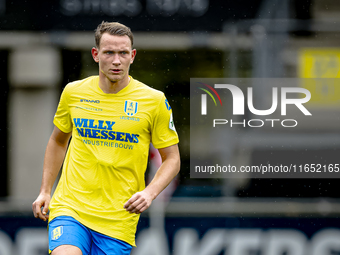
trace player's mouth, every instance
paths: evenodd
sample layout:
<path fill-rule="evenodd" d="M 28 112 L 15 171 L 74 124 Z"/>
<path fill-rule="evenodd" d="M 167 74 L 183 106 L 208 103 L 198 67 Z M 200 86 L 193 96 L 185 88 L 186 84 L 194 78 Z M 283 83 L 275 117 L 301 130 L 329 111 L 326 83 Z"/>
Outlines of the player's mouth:
<path fill-rule="evenodd" d="M 122 70 L 120 69 L 110 69 L 110 72 L 114 74 L 118 74 L 122 72 Z"/>

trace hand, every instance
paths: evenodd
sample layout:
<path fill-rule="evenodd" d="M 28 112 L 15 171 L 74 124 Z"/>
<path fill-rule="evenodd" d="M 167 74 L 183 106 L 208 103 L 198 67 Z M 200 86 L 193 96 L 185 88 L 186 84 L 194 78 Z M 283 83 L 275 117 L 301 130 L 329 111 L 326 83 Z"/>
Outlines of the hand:
<path fill-rule="evenodd" d="M 150 194 L 149 194 L 144 190 L 145 191 L 138 192 L 133 195 L 125 204 L 124 207 L 128 212 L 133 213 L 139 214 L 146 210 L 150 206 L 152 202 L 152 198 Z"/>
<path fill-rule="evenodd" d="M 50 201 L 51 198 L 49 194 L 43 194 L 41 193 L 33 203 L 32 206 L 33 213 L 35 218 L 39 218 L 45 221 L 48 220 L 49 217 L 47 213 L 48 213 L 48 209 Z M 43 206 L 43 211 L 42 209 Z"/>

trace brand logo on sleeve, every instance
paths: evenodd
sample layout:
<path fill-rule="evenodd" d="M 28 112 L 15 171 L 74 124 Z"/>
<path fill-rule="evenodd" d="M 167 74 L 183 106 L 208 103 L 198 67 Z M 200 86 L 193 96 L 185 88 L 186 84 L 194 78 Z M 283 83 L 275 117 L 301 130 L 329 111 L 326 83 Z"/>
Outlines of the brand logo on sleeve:
<path fill-rule="evenodd" d="M 126 99 L 124 107 L 124 111 L 128 116 L 132 116 L 136 114 L 138 110 L 138 102 L 127 100 Z"/>
<path fill-rule="evenodd" d="M 165 99 L 165 103 L 167 110 L 171 110 L 171 107 L 167 99 Z"/>

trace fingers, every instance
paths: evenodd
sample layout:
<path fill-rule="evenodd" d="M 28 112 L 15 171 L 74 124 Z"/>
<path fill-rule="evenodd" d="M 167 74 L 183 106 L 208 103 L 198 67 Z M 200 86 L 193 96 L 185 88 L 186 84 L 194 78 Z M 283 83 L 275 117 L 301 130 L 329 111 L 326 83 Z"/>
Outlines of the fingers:
<path fill-rule="evenodd" d="M 48 214 L 49 203 L 47 200 L 44 205 L 44 207 L 42 211 L 42 214 L 46 217 L 47 216 L 48 218 L 47 212 Z"/>
<path fill-rule="evenodd" d="M 150 205 L 146 205 L 142 207 L 139 211 L 139 213 L 141 213 L 145 211 L 145 210 L 149 208 Z"/>
<path fill-rule="evenodd" d="M 37 201 L 35 201 L 32 206 L 33 212 L 35 218 L 39 218 L 43 220 L 44 220 L 44 216 L 42 215 L 41 210 L 42 205 Z"/>
<path fill-rule="evenodd" d="M 32 205 L 32 210 L 35 218 L 39 217 L 38 216 L 36 212 L 36 208 L 35 201 Z"/>
<path fill-rule="evenodd" d="M 38 199 L 32 204 L 32 208 L 33 212 L 35 218 L 38 218 L 44 221 L 48 220 L 49 216 L 47 215 L 48 211 L 48 209 L 49 201 L 38 200 Z"/>
<path fill-rule="evenodd" d="M 132 213 L 132 210 L 140 203 L 139 198 L 140 200 L 140 194 L 137 193 L 135 194 L 125 203 L 124 208 L 125 209 L 129 212 Z"/>
<path fill-rule="evenodd" d="M 126 209 L 139 198 L 139 194 L 137 193 L 133 195 L 124 205 L 124 209 Z"/>
<path fill-rule="evenodd" d="M 138 214 L 143 212 L 144 211 L 149 207 L 151 203 L 151 199 L 145 194 L 141 192 L 138 192 L 131 197 L 124 206 L 125 209 L 130 213 L 134 213 Z"/>
<path fill-rule="evenodd" d="M 133 213 L 139 214 L 146 210 L 148 208 L 149 208 L 150 205 L 149 204 L 145 202 L 146 203 L 143 203 L 137 206 L 132 212 Z"/>
<path fill-rule="evenodd" d="M 137 199 L 137 201 L 129 206 L 127 210 L 131 213 L 135 213 L 138 214 L 142 212 L 140 210 L 145 207 L 147 207 L 147 202 L 145 201 L 138 201 Z"/>

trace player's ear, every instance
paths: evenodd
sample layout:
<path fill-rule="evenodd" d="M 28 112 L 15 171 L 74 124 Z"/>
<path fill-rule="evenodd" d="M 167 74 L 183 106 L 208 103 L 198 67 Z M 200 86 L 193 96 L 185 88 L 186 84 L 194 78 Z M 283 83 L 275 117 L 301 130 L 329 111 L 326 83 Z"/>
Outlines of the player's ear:
<path fill-rule="evenodd" d="M 98 53 L 99 50 L 95 47 L 93 47 L 91 51 L 92 56 L 95 62 L 98 63 L 99 62 Z"/>
<path fill-rule="evenodd" d="M 137 51 L 136 53 L 136 49 L 133 49 L 131 53 L 131 57 L 130 64 L 132 64 L 135 58 Z"/>

